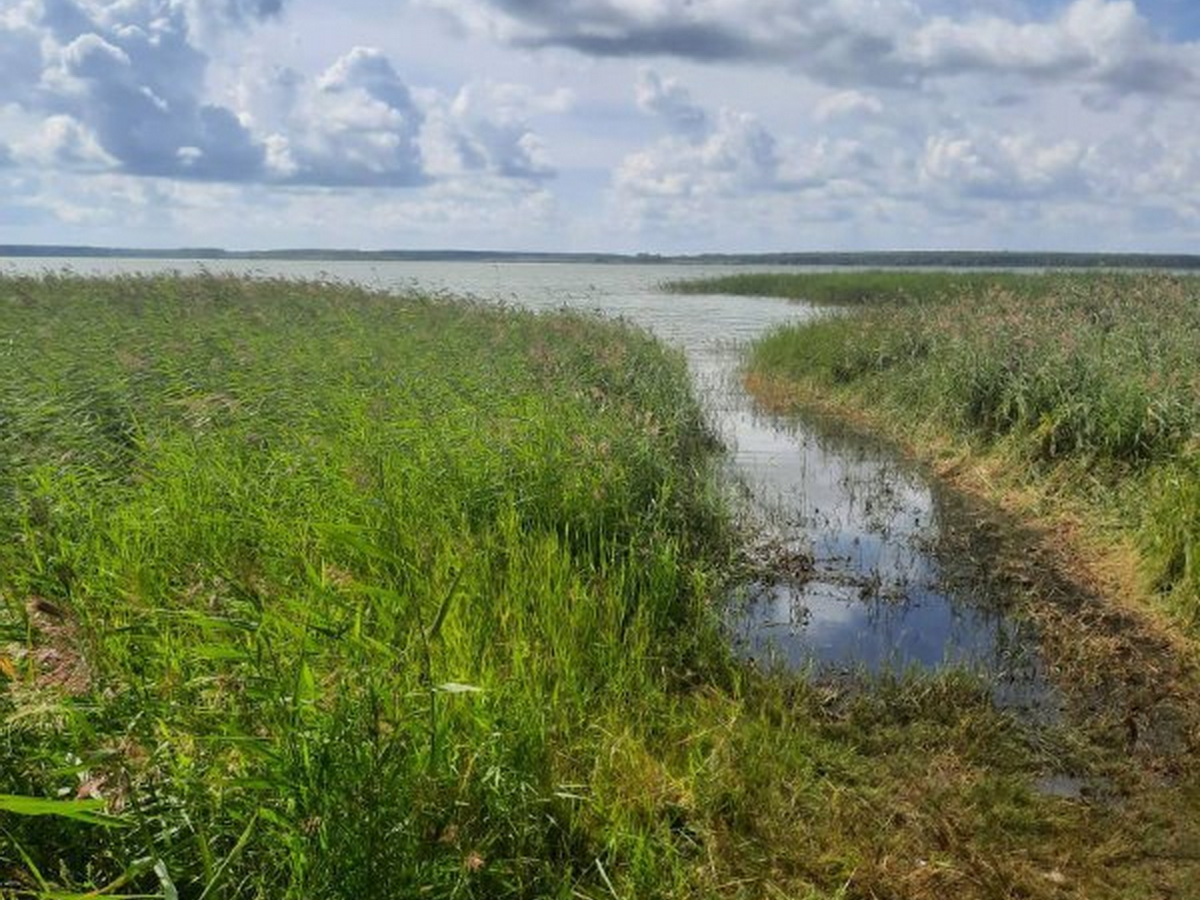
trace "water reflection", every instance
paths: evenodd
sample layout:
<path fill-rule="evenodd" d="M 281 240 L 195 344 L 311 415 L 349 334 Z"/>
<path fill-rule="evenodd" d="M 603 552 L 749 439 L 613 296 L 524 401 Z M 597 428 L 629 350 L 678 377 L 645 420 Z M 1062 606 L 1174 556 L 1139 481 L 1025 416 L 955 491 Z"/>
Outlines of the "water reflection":
<path fill-rule="evenodd" d="M 946 554 L 962 554 L 948 539 L 956 529 L 973 527 L 968 514 L 959 503 L 888 446 L 822 417 L 789 419 L 761 414 L 735 380 L 726 379 L 724 403 L 715 404 L 718 426 L 733 449 L 731 465 L 752 499 L 750 507 L 771 540 L 811 549 L 814 569 L 808 579 L 759 579 L 738 589 L 729 619 L 739 651 L 748 657 L 798 669 L 874 673 L 959 667 L 979 672 L 996 685 L 995 696 L 1001 704 L 1026 705 L 1041 703 L 1047 693 L 1032 629 L 1003 614 L 1003 598 L 989 594 L 987 577 Z"/>

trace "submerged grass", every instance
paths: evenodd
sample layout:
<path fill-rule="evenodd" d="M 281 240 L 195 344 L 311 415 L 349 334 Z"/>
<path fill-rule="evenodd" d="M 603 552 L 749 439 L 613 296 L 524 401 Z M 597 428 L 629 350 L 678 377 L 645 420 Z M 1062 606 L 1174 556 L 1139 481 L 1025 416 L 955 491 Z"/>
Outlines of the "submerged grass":
<path fill-rule="evenodd" d="M 865 692 L 743 670 L 730 661 L 712 604 L 733 541 L 712 478 L 712 447 L 680 359 L 638 331 L 570 314 L 537 315 L 415 296 L 386 296 L 343 286 L 214 278 L 46 279 L 0 279 L 0 896 L 321 897 L 1136 897 L 1192 881 L 1191 830 L 1163 823 L 1163 807 L 1123 798 L 1119 806 L 1047 796 L 1033 786 L 1048 771 L 1101 777 L 1094 748 L 1064 730 L 1033 727 L 992 708 L 987 688 L 961 675 L 894 679 Z M 1181 804 L 1187 800 L 1176 781 L 1158 789 Z"/>
<path fill-rule="evenodd" d="M 1193 823 L 1200 808 L 1200 706 L 1197 702 L 1196 638 L 1200 617 L 1200 280 L 1163 274 L 862 272 L 738 277 L 686 285 L 688 291 L 763 294 L 834 305 L 834 313 L 778 328 L 752 345 L 747 361 L 747 384 L 774 407 L 826 410 L 887 434 L 940 467 L 959 485 L 1006 509 L 995 514 L 1013 551 L 987 564 L 1028 600 L 1023 607 L 1042 629 L 1042 648 L 1063 690 L 1068 712 L 1064 725 L 1117 783 L 1166 770 L 1181 789 L 1173 800 L 1146 786 L 1131 789 L 1124 801 L 1160 823 L 1194 849 Z M 1165 881 L 1147 890 L 1150 895 L 1172 895 Z M 1169 610 L 1174 624 L 1164 627 L 1154 608 Z"/>

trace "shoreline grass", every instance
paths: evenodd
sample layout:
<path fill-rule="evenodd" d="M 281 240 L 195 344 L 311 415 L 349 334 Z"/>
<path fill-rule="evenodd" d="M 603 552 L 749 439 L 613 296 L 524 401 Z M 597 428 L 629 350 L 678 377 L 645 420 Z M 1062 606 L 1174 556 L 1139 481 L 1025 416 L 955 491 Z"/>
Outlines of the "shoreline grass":
<path fill-rule="evenodd" d="M 896 441 L 958 489 L 981 497 L 1026 545 L 1025 558 L 995 559 L 990 563 L 1022 587 L 1052 666 L 1058 668 L 1077 728 L 1099 717 L 1124 718 L 1130 749 L 1148 742 L 1169 749 L 1166 763 L 1129 752 L 1125 766 L 1174 772 L 1194 800 L 1200 766 L 1197 629 L 1200 622 L 1200 357 L 1200 282 L 1187 276 L 1051 272 L 1038 275 L 935 273 L 847 273 L 775 276 L 743 283 L 695 282 L 689 290 L 758 293 L 842 306 L 847 313 L 779 327 L 756 342 L 748 352 L 744 376 L 751 391 L 774 410 L 819 410 Z M 1118 741 L 1105 751 L 1120 768 Z"/>
<path fill-rule="evenodd" d="M 393 896 L 405 886 L 472 883 L 483 893 L 556 893 L 588 841 L 573 813 L 578 723 L 611 717 L 629 695 L 664 697 L 719 639 L 701 602 L 726 536 L 707 474 L 712 450 L 680 359 L 643 334 L 566 314 L 547 317 L 314 284 L 255 283 L 221 278 L 5 281 L 0 292 L 7 347 L 0 410 L 4 459 L 0 562 L 9 685 L 1 793 L 101 799 L 126 822 L 104 833 L 49 829 L 41 818 L 22 823 L 16 837 L 29 872 L 72 873 L 74 891 L 104 885 L 137 868 L 139 855 L 160 859 L 175 885 L 233 894 L 230 878 L 252 878 L 265 896 Z"/>
<path fill-rule="evenodd" d="M 0 279 L 0 527 L 0 897 L 124 894 L 189 898 L 482 897 L 1135 897 L 1192 879 L 1191 828 L 1178 814 L 1195 787 L 1120 770 L 1071 730 L 1032 725 L 992 706 L 987 687 L 959 673 L 886 679 L 866 689 L 744 669 L 731 659 L 716 609 L 734 543 L 715 481 L 716 457 L 679 356 L 629 327 L 569 314 L 543 315 L 338 286 L 216 277 L 92 279 L 53 276 Z M 1071 799 L 1039 792 L 1037 780 L 1069 770 L 1116 799 Z"/>
<path fill-rule="evenodd" d="M 708 278 L 671 281 L 661 286 L 669 292 L 682 295 L 699 294 L 720 294 L 773 297 L 831 306 L 853 306 L 862 304 L 919 302 L 939 295 L 971 296 L 977 298 L 985 292 L 1002 287 L 1017 294 L 1039 289 L 1047 275 L 1023 272 L 903 271 L 879 269 L 845 272 L 775 273 L 768 272 L 738 273 Z"/>
<path fill-rule="evenodd" d="M 923 292 L 911 291 L 899 302 L 891 292 L 866 294 L 865 305 L 853 315 L 779 329 L 756 343 L 748 365 L 753 373 L 803 384 L 874 411 L 891 429 L 910 432 L 914 421 L 927 423 L 929 432 L 1005 460 L 1018 481 L 1052 485 L 1066 497 L 1085 503 L 1139 545 L 1149 586 L 1188 630 L 1200 625 L 1200 524 L 1195 515 L 1200 476 L 1200 282 L 1184 276 L 1028 275 L 1016 291 L 1006 277 L 947 288 L 954 275 L 930 277 Z"/>

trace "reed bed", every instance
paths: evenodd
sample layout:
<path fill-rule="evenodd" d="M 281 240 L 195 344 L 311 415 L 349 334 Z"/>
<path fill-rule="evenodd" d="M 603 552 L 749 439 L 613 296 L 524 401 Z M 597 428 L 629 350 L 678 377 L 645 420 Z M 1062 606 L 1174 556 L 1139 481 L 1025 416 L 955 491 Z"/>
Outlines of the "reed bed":
<path fill-rule="evenodd" d="M 1038 289 L 1038 276 L 1020 273 L 929 271 L 862 270 L 846 272 L 773 273 L 769 272 L 736 273 L 708 278 L 672 281 L 662 285 L 667 291 L 681 295 L 698 294 L 721 294 L 778 297 L 822 305 L 843 306 L 878 303 L 882 301 L 902 303 L 952 291 L 959 295 L 977 296 L 1000 285 L 1017 294 Z"/>
<path fill-rule="evenodd" d="M 683 358 L 629 327 L 569 314 L 538 315 L 416 295 L 395 297 L 341 285 L 203 277 L 93 279 L 54 276 L 0 279 L 0 896 L 218 898 L 505 897 L 1093 897 L 1112 887 L 1137 897 L 1165 882 L 1155 860 L 1178 849 L 1179 831 L 1163 831 L 1185 799 L 1172 783 L 1157 787 L 1159 800 L 1093 806 L 1037 792 L 1037 778 L 1064 765 L 1087 774 L 1098 766 L 1092 747 L 1060 728 L 1038 728 L 992 706 L 988 687 L 961 673 L 886 678 L 865 689 L 747 668 L 733 661 L 720 626 L 719 602 L 738 540 L 714 479 L 716 449 L 689 389 Z M 1166 881 L 1192 884 L 1185 862 Z"/>
<path fill-rule="evenodd" d="M 644 334 L 567 314 L 544 317 L 419 297 L 394 298 L 347 287 L 210 279 L 10 280 L 0 286 L 4 341 L 0 382 L 0 577 L 8 726 L 0 752 L 1 792 L 19 797 L 64 796 L 64 813 L 120 815 L 121 827 L 72 828 L 40 816 L 7 824 L 33 890 L 68 875 L 76 891 L 142 875 L 193 895 L 241 894 L 249 880 L 263 896 L 394 896 L 404 886 L 474 883 L 481 892 L 555 892 L 590 839 L 578 813 L 592 759 L 578 759 L 580 730 L 613 716 L 627 697 L 661 697 L 714 640 L 713 622 L 701 605 L 724 528 L 707 476 L 711 448 L 681 362 Z"/>
<path fill-rule="evenodd" d="M 1035 481 L 1052 479 L 1116 517 L 1137 538 L 1152 586 L 1189 627 L 1200 625 L 1200 519 L 1196 511 L 1200 479 L 1200 280 L 1159 274 L 1044 274 L 870 273 L 780 277 L 774 294 L 857 299 L 856 312 L 777 330 L 755 345 L 748 366 L 756 373 L 808 383 L 832 395 L 856 397 L 910 434 L 915 421 L 1003 455 Z"/>

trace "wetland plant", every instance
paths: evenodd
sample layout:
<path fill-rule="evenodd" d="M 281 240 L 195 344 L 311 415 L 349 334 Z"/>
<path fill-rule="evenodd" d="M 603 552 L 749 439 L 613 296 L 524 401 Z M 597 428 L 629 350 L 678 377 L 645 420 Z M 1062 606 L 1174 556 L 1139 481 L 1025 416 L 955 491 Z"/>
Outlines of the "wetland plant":
<path fill-rule="evenodd" d="M 964 441 L 1009 458 L 1015 467 L 1086 500 L 1117 521 L 1141 545 L 1149 578 L 1187 622 L 1200 618 L 1200 586 L 1194 561 L 1200 553 L 1200 531 L 1195 514 L 1200 452 L 1200 281 L 1189 276 L 1084 274 L 841 273 L 826 275 L 776 276 L 775 293 L 801 297 L 809 290 L 841 297 L 862 293 L 856 313 L 781 327 L 755 344 L 748 367 L 759 380 L 786 379 L 830 400 L 847 397 L 904 432 L 914 420 L 941 435 Z"/>
<path fill-rule="evenodd" d="M 1187 791 L 1153 779 L 1114 806 L 1092 806 L 1037 792 L 1046 773 L 1114 771 L 1136 786 L 1139 770 L 1086 735 L 1031 727 L 991 704 L 989 687 L 962 673 L 882 679 L 866 691 L 748 670 L 733 661 L 714 605 L 735 543 L 713 476 L 718 466 L 681 357 L 630 327 L 569 314 L 542 315 L 329 284 L 204 277 L 0 278 L 0 897 L 318 898 L 359 897 L 555 898 L 1144 896 L 1197 883 L 1186 862 L 1167 872 L 1144 864 L 1179 852 L 1192 833 Z"/>

